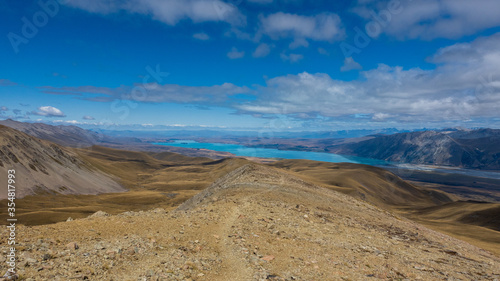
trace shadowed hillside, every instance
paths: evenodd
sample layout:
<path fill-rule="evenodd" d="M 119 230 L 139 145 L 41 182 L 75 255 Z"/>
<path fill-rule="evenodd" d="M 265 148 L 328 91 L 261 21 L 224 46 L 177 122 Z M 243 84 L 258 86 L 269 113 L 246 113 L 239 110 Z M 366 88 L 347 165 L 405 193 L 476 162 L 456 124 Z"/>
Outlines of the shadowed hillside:
<path fill-rule="evenodd" d="M 97 169 L 81 158 L 71 150 L 50 142 L 34 138 L 28 135 L 13 129 L 0 125 L 0 181 L 7 184 L 7 170 L 15 169 L 16 173 L 16 198 L 22 198 L 28 195 L 41 194 L 96 194 L 110 192 L 121 192 L 126 190 L 116 182 L 117 178 L 113 178 Z M 7 187 L 4 183 L 1 188 L 0 199 L 5 199 Z"/>
<path fill-rule="evenodd" d="M 407 163 L 450 166 L 466 168 L 500 170 L 500 130 L 486 129 L 481 130 L 435 131 L 427 131 L 406 133 L 402 133 L 386 136 L 378 136 L 371 139 L 353 143 L 330 147 L 326 150 L 336 153 L 359 156 L 397 162 Z"/>
<path fill-rule="evenodd" d="M 160 207 L 168 210 L 174 208 L 200 191 L 221 176 L 228 172 L 250 162 L 243 159 L 234 159 L 214 160 L 207 158 L 186 157 L 178 154 L 165 152 L 156 154 L 150 153 L 119 150 L 95 146 L 90 148 L 75 150 L 63 149 L 88 165 L 101 172 L 113 176 L 117 182 L 126 188 L 128 192 L 109 191 L 113 193 L 102 194 L 95 196 L 72 194 L 48 193 L 39 193 L 35 196 L 28 196 L 16 200 L 17 215 L 21 224 L 36 225 L 65 221 L 68 217 L 77 218 L 83 218 L 99 210 L 115 214 L 127 211 L 133 211 L 148 210 Z M 1 200 L 0 208 L 7 209 L 7 200 Z M 54 176 L 55 180 L 59 176 Z"/>

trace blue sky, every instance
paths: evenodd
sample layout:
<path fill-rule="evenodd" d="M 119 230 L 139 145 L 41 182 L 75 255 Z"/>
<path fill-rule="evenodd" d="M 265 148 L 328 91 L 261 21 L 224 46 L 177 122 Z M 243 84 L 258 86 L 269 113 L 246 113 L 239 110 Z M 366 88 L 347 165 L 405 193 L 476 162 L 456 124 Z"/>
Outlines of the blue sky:
<path fill-rule="evenodd" d="M 387 128 L 500 127 L 500 47 L 500 2 L 491 0 L 471 1 L 460 0 L 324 1 L 283 0 L 120 0 L 26 1 L 0 0 L 0 33 L 4 35 L 0 41 L 2 63 L 0 69 L 0 117 L 24 121 L 57 124 L 111 124 L 124 125 L 140 124 L 256 129 L 264 127 L 280 130 L 330 130 Z"/>

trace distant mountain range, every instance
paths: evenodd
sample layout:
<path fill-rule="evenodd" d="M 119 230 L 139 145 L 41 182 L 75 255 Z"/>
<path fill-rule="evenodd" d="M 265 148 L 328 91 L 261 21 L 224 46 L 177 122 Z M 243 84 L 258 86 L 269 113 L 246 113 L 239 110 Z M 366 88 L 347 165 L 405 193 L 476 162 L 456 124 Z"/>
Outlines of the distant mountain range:
<path fill-rule="evenodd" d="M 270 129 L 256 130 L 239 130 L 221 129 L 217 130 L 213 129 L 199 129 L 195 130 L 190 128 L 181 129 L 177 128 L 173 129 L 169 127 L 160 128 L 155 130 L 141 128 L 141 130 L 133 130 L 127 129 L 117 130 L 113 129 L 107 130 L 98 130 L 103 134 L 116 137 L 135 137 L 139 134 L 142 138 L 166 138 L 164 137 L 188 139 L 201 138 L 244 138 L 242 137 L 251 138 L 267 137 L 296 139 L 296 138 L 319 139 L 333 138 L 338 139 L 363 137 L 369 135 L 381 134 L 382 135 L 406 132 L 392 128 L 369 130 L 351 130 L 329 131 L 282 131 Z"/>
<path fill-rule="evenodd" d="M 111 136 L 90 130 L 83 129 L 76 126 L 67 126 L 63 125 L 55 126 L 42 123 L 30 123 L 20 122 L 9 119 L 0 121 L 0 124 L 20 131 L 34 137 L 50 141 L 63 146 L 74 147 L 89 147 L 93 145 L 111 143 L 136 142 L 140 142 L 139 139 L 131 137 L 117 137 Z"/>
<path fill-rule="evenodd" d="M 500 170 L 500 129 L 460 129 L 432 130 L 396 133 L 396 129 L 374 130 L 362 130 L 327 132 L 301 132 L 279 133 L 272 138 L 260 138 L 256 136 L 251 139 L 243 136 L 251 132 L 233 132 L 236 136 L 231 136 L 229 131 L 182 131 L 157 131 L 153 132 L 139 131 L 121 131 L 103 130 L 98 132 L 84 129 L 74 126 L 54 126 L 41 123 L 24 123 L 11 120 L 0 121 L 0 125 L 8 126 L 34 137 L 50 141 L 67 147 L 88 147 L 94 145 L 114 147 L 125 144 L 131 150 L 152 150 L 151 145 L 145 146 L 150 139 L 160 139 L 177 138 L 196 139 L 203 142 L 213 142 L 236 143 L 256 147 L 274 148 L 285 150 L 297 150 L 326 152 L 370 158 L 402 163 L 448 166 L 475 169 Z M 206 135 L 210 137 L 200 139 L 200 135 Z"/>
<path fill-rule="evenodd" d="M 500 170 L 500 130 L 492 129 L 478 129 L 476 130 L 456 130 L 428 131 L 401 133 L 383 136 L 375 136 L 370 139 L 357 142 L 338 145 L 334 145 L 325 149 L 330 152 L 404 163 L 434 165 L 459 167 L 463 168 Z"/>

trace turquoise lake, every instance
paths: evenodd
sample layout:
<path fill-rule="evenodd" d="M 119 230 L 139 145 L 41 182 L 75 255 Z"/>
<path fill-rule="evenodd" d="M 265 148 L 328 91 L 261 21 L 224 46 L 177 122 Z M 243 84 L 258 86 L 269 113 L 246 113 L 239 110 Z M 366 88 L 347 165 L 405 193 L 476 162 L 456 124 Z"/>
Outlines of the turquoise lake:
<path fill-rule="evenodd" d="M 301 159 L 328 162 L 337 163 L 343 162 L 363 164 L 388 168 L 403 170 L 417 170 L 432 171 L 450 174 L 460 174 L 472 176 L 496 179 L 500 179 L 500 173 L 456 168 L 444 167 L 433 167 L 418 165 L 390 163 L 386 161 L 374 159 L 349 156 L 327 153 L 303 151 L 292 151 L 262 148 L 254 148 L 241 145 L 217 143 L 201 143 L 190 140 L 175 140 L 177 141 L 166 143 L 153 143 L 159 145 L 179 147 L 199 149 L 205 149 L 223 152 L 228 152 L 238 156 L 266 158 L 295 159 Z M 390 170 L 397 173 L 399 170 Z"/>
<path fill-rule="evenodd" d="M 364 164 L 371 165 L 388 165 L 389 163 L 381 160 L 357 157 L 339 155 L 335 154 L 327 153 L 303 151 L 292 151 L 262 148 L 254 148 L 241 145 L 217 143 L 201 143 L 189 140 L 178 140 L 170 143 L 155 143 L 156 145 L 160 145 L 189 148 L 206 149 L 222 152 L 227 152 L 232 153 L 238 156 L 269 158 L 294 159 L 302 159 L 320 161 L 338 163 L 343 162 Z"/>

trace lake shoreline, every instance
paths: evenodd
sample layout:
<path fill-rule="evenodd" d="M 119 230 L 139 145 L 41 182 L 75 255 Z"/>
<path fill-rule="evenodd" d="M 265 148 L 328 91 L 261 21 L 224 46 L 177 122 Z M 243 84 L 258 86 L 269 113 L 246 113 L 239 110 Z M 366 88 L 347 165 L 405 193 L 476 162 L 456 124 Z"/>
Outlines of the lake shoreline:
<path fill-rule="evenodd" d="M 251 147 L 237 144 L 217 143 L 209 143 L 199 142 L 192 140 L 175 140 L 171 142 L 161 142 L 151 143 L 155 145 L 178 147 L 197 149 L 205 149 L 220 152 L 225 152 L 230 153 L 238 157 L 262 158 L 275 159 L 297 159 L 337 163 L 343 162 L 369 165 L 396 171 L 410 170 L 463 175 L 482 178 L 486 178 L 500 180 L 500 172 L 466 169 L 448 166 L 424 165 L 400 163 L 393 163 L 382 160 L 358 157 L 346 155 L 342 155 L 326 152 L 301 151 Z"/>

